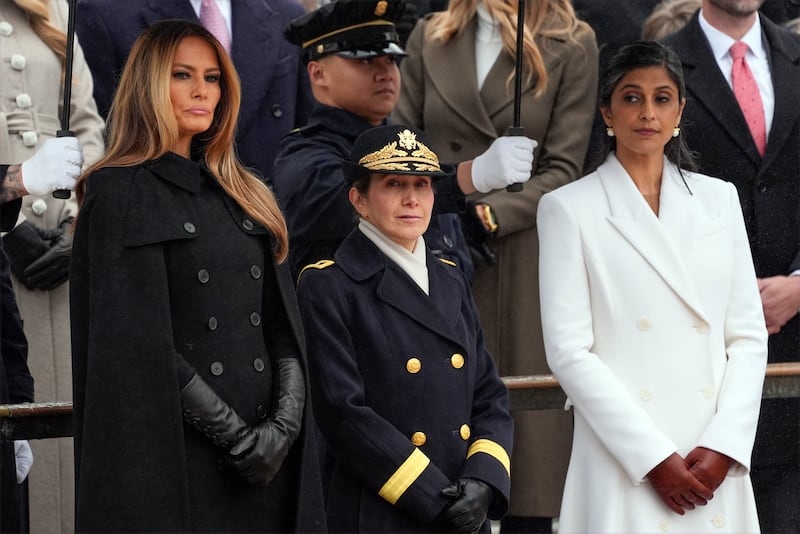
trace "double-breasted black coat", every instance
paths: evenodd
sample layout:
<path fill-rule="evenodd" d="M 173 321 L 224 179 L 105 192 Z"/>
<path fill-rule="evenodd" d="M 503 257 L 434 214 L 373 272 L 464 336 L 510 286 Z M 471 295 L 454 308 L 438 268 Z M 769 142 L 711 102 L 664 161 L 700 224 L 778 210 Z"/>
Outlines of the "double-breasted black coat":
<path fill-rule="evenodd" d="M 190 366 L 250 425 L 258 424 L 270 416 L 274 395 L 272 363 L 283 357 L 296 356 L 305 366 L 303 334 L 292 283 L 286 265 L 275 264 L 271 234 L 250 219 L 225 193 L 210 173 L 195 162 L 170 153 L 139 166 L 100 169 L 91 175 L 75 234 L 71 271 L 71 295 L 76 473 L 76 530 L 81 531 L 311 531 L 324 528 L 316 454 L 308 411 L 305 428 L 274 480 L 265 488 L 254 488 L 230 468 L 223 469 L 219 461 L 227 453 L 182 420 L 178 369 Z"/>
<path fill-rule="evenodd" d="M 381 252 L 360 230 L 354 229 L 338 248 L 334 262 L 324 261 L 305 269 L 299 279 L 298 296 L 307 331 L 309 367 L 316 414 L 328 451 L 325 468 L 328 526 L 332 532 L 430 532 L 432 522 L 449 500 L 439 492 L 461 477 L 479 478 L 495 488 L 496 499 L 488 515 L 496 520 L 506 511 L 509 488 L 509 458 L 512 446 L 513 422 L 508 412 L 507 392 L 484 345 L 483 335 L 468 284 L 459 270 L 427 253 L 430 292 L 427 296 L 400 267 Z"/>

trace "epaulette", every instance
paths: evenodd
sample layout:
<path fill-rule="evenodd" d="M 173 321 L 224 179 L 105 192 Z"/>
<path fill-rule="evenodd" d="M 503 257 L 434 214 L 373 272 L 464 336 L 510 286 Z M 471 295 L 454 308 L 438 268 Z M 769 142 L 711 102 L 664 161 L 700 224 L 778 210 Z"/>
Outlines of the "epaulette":
<path fill-rule="evenodd" d="M 450 260 L 443 258 L 437 258 L 439 261 L 443 263 L 453 267 L 457 267 L 457 264 L 454 262 Z"/>
<path fill-rule="evenodd" d="M 321 270 L 335 264 L 334 260 L 327 259 L 323 259 L 311 264 L 307 265 L 302 269 L 298 275 L 297 279 L 298 283 L 304 272 L 309 269 L 314 269 Z"/>
<path fill-rule="evenodd" d="M 290 131 L 287 135 L 296 135 L 305 136 L 311 133 L 321 126 L 321 122 L 317 121 L 304 125 L 305 126 L 295 128 Z"/>

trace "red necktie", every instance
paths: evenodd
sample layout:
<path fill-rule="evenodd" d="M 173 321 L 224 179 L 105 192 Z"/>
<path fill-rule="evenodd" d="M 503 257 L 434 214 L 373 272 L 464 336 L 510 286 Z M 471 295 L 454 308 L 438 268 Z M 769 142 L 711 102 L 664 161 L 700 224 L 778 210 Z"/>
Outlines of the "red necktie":
<path fill-rule="evenodd" d="M 759 152 L 763 157 L 766 147 L 766 126 L 762 102 L 759 89 L 752 73 L 745 59 L 748 45 L 742 42 L 736 42 L 730 49 L 730 53 L 733 59 L 732 73 L 731 71 L 733 91 L 748 125 L 752 137 Z"/>
<path fill-rule="evenodd" d="M 225 19 L 216 3 L 216 0 L 202 0 L 199 16 L 201 24 L 220 41 L 224 48 L 230 53 L 231 40 Z"/>

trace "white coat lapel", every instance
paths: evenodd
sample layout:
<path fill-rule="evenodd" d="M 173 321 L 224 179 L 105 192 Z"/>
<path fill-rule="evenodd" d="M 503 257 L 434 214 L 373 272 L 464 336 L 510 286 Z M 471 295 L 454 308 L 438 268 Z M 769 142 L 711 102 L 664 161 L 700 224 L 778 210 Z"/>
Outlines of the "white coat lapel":
<path fill-rule="evenodd" d="M 680 255 L 679 240 L 691 239 L 691 223 L 685 215 L 689 212 L 681 205 L 680 190 L 674 176 L 669 174 L 669 165 L 665 164 L 665 173 L 662 177 L 662 186 L 659 212 L 663 220 L 659 220 L 647 204 L 629 176 L 613 154 L 608 159 L 597 171 L 608 198 L 610 213 L 607 220 L 639 253 L 660 276 L 671 289 L 703 320 L 708 322 Z"/>

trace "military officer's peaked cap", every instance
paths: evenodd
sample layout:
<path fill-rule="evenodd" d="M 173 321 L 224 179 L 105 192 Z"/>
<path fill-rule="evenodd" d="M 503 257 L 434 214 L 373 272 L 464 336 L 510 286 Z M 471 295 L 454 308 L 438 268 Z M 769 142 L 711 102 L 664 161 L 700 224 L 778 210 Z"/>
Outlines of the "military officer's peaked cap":
<path fill-rule="evenodd" d="M 350 157 L 341 163 L 346 178 L 351 181 L 374 173 L 429 176 L 436 179 L 451 174 L 442 169 L 437 155 L 428 147 L 424 132 L 409 126 L 394 124 L 370 128 L 358 136 L 354 142 Z"/>
<path fill-rule="evenodd" d="M 333 54 L 352 59 L 360 59 L 388 55 L 406 56 L 406 54 L 400 45 L 395 23 L 402 15 L 405 7 L 405 0 L 335 0 L 293 20 L 283 33 L 289 42 L 303 47 L 303 58 L 306 62 Z"/>

